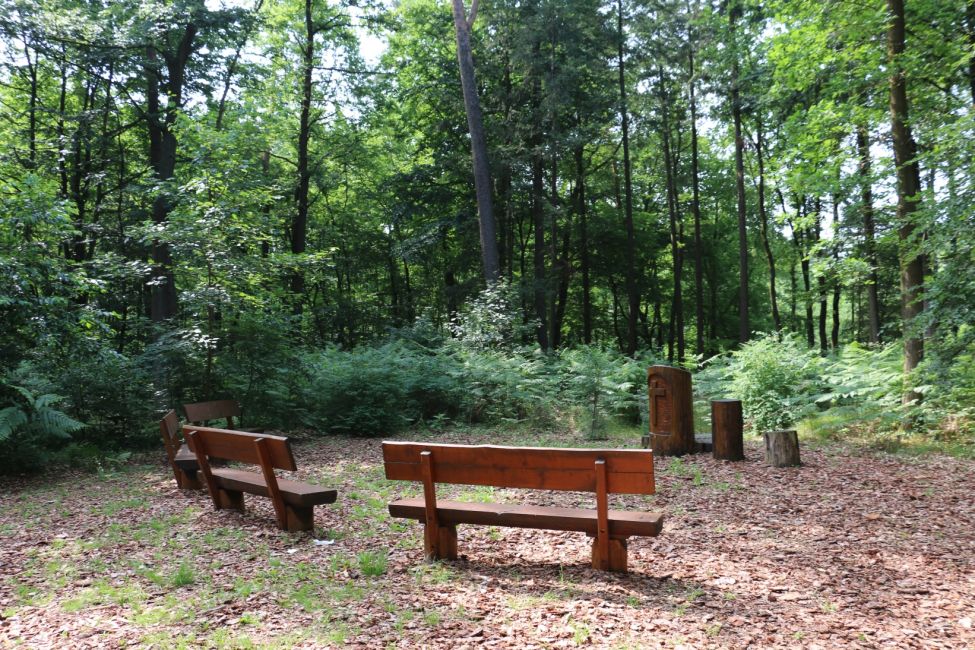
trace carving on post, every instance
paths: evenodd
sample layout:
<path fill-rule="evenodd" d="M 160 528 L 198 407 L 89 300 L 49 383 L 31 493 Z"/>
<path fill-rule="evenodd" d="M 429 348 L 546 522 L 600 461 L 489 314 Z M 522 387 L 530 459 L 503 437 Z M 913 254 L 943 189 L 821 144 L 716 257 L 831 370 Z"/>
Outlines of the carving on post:
<path fill-rule="evenodd" d="M 651 366 L 648 370 L 649 432 L 643 439 L 643 446 L 652 449 L 656 455 L 679 455 L 695 452 L 691 375 L 688 371 L 668 366 Z"/>

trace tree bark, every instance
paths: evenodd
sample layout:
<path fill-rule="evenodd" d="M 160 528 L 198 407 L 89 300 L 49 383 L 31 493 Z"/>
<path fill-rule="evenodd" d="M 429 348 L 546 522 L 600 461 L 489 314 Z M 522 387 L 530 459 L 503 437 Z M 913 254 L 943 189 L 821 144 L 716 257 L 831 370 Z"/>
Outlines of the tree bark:
<path fill-rule="evenodd" d="M 491 192 L 491 177 L 480 104 L 476 84 L 470 37 L 470 31 L 476 18 L 478 0 L 473 0 L 469 18 L 463 0 L 452 0 L 452 6 L 457 46 L 457 53 L 464 101 L 471 141 L 472 160 L 479 221 L 479 228 L 483 270 L 486 284 L 494 284 L 500 277 L 500 270 Z"/>
<path fill-rule="evenodd" d="M 694 51 L 692 46 L 689 50 L 689 90 L 691 125 L 692 203 L 692 211 L 694 222 L 694 261 L 695 283 L 696 354 L 700 355 L 704 353 L 705 347 L 704 299 L 703 290 L 702 247 L 699 178 L 699 158 L 697 128 L 697 113 L 695 91 L 695 84 Z"/>
<path fill-rule="evenodd" d="M 744 344 L 750 337 L 748 289 L 748 250 L 744 169 L 744 142 L 742 134 L 742 126 L 738 63 L 735 44 L 736 34 L 735 23 L 739 9 L 736 5 L 729 9 L 729 24 L 732 43 L 731 54 L 732 67 L 731 104 L 734 126 L 736 178 L 739 254 L 739 341 Z"/>
<path fill-rule="evenodd" d="M 776 273 L 774 258 L 769 239 L 767 214 L 765 202 L 764 138 L 762 122 L 760 118 L 757 123 L 756 144 L 756 153 L 759 173 L 758 186 L 758 209 L 760 221 L 762 242 L 766 255 L 769 271 L 769 288 L 771 308 L 774 327 L 777 332 L 783 328 L 777 302 Z"/>
<path fill-rule="evenodd" d="M 588 218 L 583 148 L 580 144 L 575 150 L 576 176 L 576 192 L 577 210 L 580 222 L 580 263 L 582 279 L 582 304 L 583 338 L 584 343 L 588 345 L 592 342 L 592 314 L 589 243 L 588 232 Z"/>
<path fill-rule="evenodd" d="M 625 77 L 625 65 L 624 61 L 625 39 L 623 28 L 623 15 L 622 0 L 617 0 L 618 54 L 618 72 L 624 172 L 624 224 L 626 233 L 625 280 L 628 303 L 627 320 L 626 353 L 630 356 L 635 355 L 637 347 L 637 321 L 639 309 L 639 292 L 636 280 L 636 254 L 635 231 L 633 216 L 632 179 L 629 149 L 629 123 Z"/>
<path fill-rule="evenodd" d="M 830 274 L 832 285 L 832 316 L 831 345 L 834 350 L 839 348 L 840 322 L 841 286 L 838 273 L 839 257 L 839 231 L 840 227 L 839 212 L 839 197 L 834 195 L 832 200 L 833 216 L 832 228 L 833 232 L 833 239 L 831 243 L 833 262 L 833 267 Z"/>
<path fill-rule="evenodd" d="M 870 268 L 867 287 L 869 330 L 869 341 L 874 344 L 879 342 L 879 312 L 877 268 L 878 264 L 875 245 L 875 230 L 871 172 L 871 158 L 869 148 L 869 137 L 865 124 L 857 127 L 857 142 L 859 162 L 858 169 L 861 182 L 861 207 L 863 218 L 864 244 L 865 255 Z"/>
<path fill-rule="evenodd" d="M 662 68 L 659 68 L 662 127 L 662 138 L 670 229 L 673 270 L 673 295 L 671 308 L 670 329 L 668 337 L 668 360 L 672 363 L 674 356 L 674 343 L 676 338 L 677 360 L 683 362 L 685 354 L 685 343 L 683 327 L 682 275 L 683 261 L 683 247 L 678 231 L 677 193 L 674 164 L 670 139 L 669 113 L 667 107 L 669 101 L 665 89 L 665 81 Z"/>
<path fill-rule="evenodd" d="M 890 105 L 892 140 L 897 174 L 897 204 L 898 234 L 900 245 L 900 281 L 904 346 L 904 369 L 905 377 L 914 370 L 923 358 L 923 341 L 914 331 L 913 322 L 923 309 L 923 259 L 915 250 L 913 217 L 919 206 L 920 174 L 917 158 L 917 148 L 909 122 L 909 107 L 903 65 L 900 58 L 905 49 L 905 17 L 904 0 L 887 0 L 889 19 L 887 36 L 888 44 L 888 61 L 890 65 Z M 903 403 L 908 404 L 920 399 L 921 394 L 908 387 L 902 397 Z"/>
<path fill-rule="evenodd" d="M 313 76 L 315 60 L 315 37 L 318 31 L 313 18 L 313 0 L 305 0 L 304 7 L 305 30 L 302 54 L 302 89 L 297 152 L 297 173 L 298 177 L 295 193 L 296 212 L 291 225 L 291 253 L 297 258 L 305 253 L 307 244 L 307 229 L 309 206 L 310 178 L 309 150 L 311 123 L 311 109 L 313 89 Z M 301 313 L 303 309 L 303 295 L 305 287 L 305 282 L 303 270 L 298 266 L 291 272 L 290 287 L 293 296 L 295 313 Z"/>
<path fill-rule="evenodd" d="M 160 61 L 160 52 L 151 44 L 146 50 L 148 64 L 146 68 L 147 96 L 147 123 L 149 135 L 149 161 L 157 181 L 163 184 L 174 178 L 177 142 L 173 129 L 181 107 L 186 67 L 194 48 L 197 26 L 191 22 L 185 26 L 176 51 L 162 54 L 164 61 Z M 152 242 L 153 267 L 152 271 L 150 313 L 151 319 L 158 322 L 174 318 L 178 307 L 172 255 L 168 243 L 157 239 Z M 158 225 L 166 223 L 171 207 L 168 188 L 162 187 L 157 194 L 152 205 L 153 222 Z M 166 107 L 162 108 L 160 102 L 160 71 L 164 64 L 167 76 L 164 88 L 167 96 Z"/>

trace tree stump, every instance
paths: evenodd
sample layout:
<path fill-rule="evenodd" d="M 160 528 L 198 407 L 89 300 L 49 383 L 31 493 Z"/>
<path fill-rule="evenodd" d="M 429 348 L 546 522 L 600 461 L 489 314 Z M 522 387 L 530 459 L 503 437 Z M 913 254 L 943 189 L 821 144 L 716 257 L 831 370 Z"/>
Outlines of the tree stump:
<path fill-rule="evenodd" d="M 733 461 L 744 460 L 743 441 L 743 415 L 742 402 L 738 400 L 721 399 L 723 400 L 711 400 L 712 416 L 712 451 L 714 459 Z"/>
<path fill-rule="evenodd" d="M 793 429 L 764 432 L 766 462 L 775 467 L 784 467 L 801 465 L 797 432 Z"/>

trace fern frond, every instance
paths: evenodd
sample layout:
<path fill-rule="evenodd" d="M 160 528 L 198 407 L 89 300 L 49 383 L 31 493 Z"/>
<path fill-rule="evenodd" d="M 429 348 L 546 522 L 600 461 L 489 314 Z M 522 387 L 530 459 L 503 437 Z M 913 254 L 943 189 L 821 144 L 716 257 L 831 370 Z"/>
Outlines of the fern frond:
<path fill-rule="evenodd" d="M 28 422 L 27 414 L 18 407 L 12 406 L 0 410 L 0 442 L 9 438 L 18 427 L 22 426 Z"/>

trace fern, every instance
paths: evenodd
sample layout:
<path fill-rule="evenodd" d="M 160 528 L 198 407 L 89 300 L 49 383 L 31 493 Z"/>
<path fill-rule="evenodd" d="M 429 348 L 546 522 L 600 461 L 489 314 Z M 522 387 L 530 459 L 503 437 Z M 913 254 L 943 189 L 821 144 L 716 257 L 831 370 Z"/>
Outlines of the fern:
<path fill-rule="evenodd" d="M 13 435 L 14 431 L 28 422 L 28 418 L 26 413 L 18 407 L 12 406 L 0 410 L 0 442 L 7 440 Z"/>

